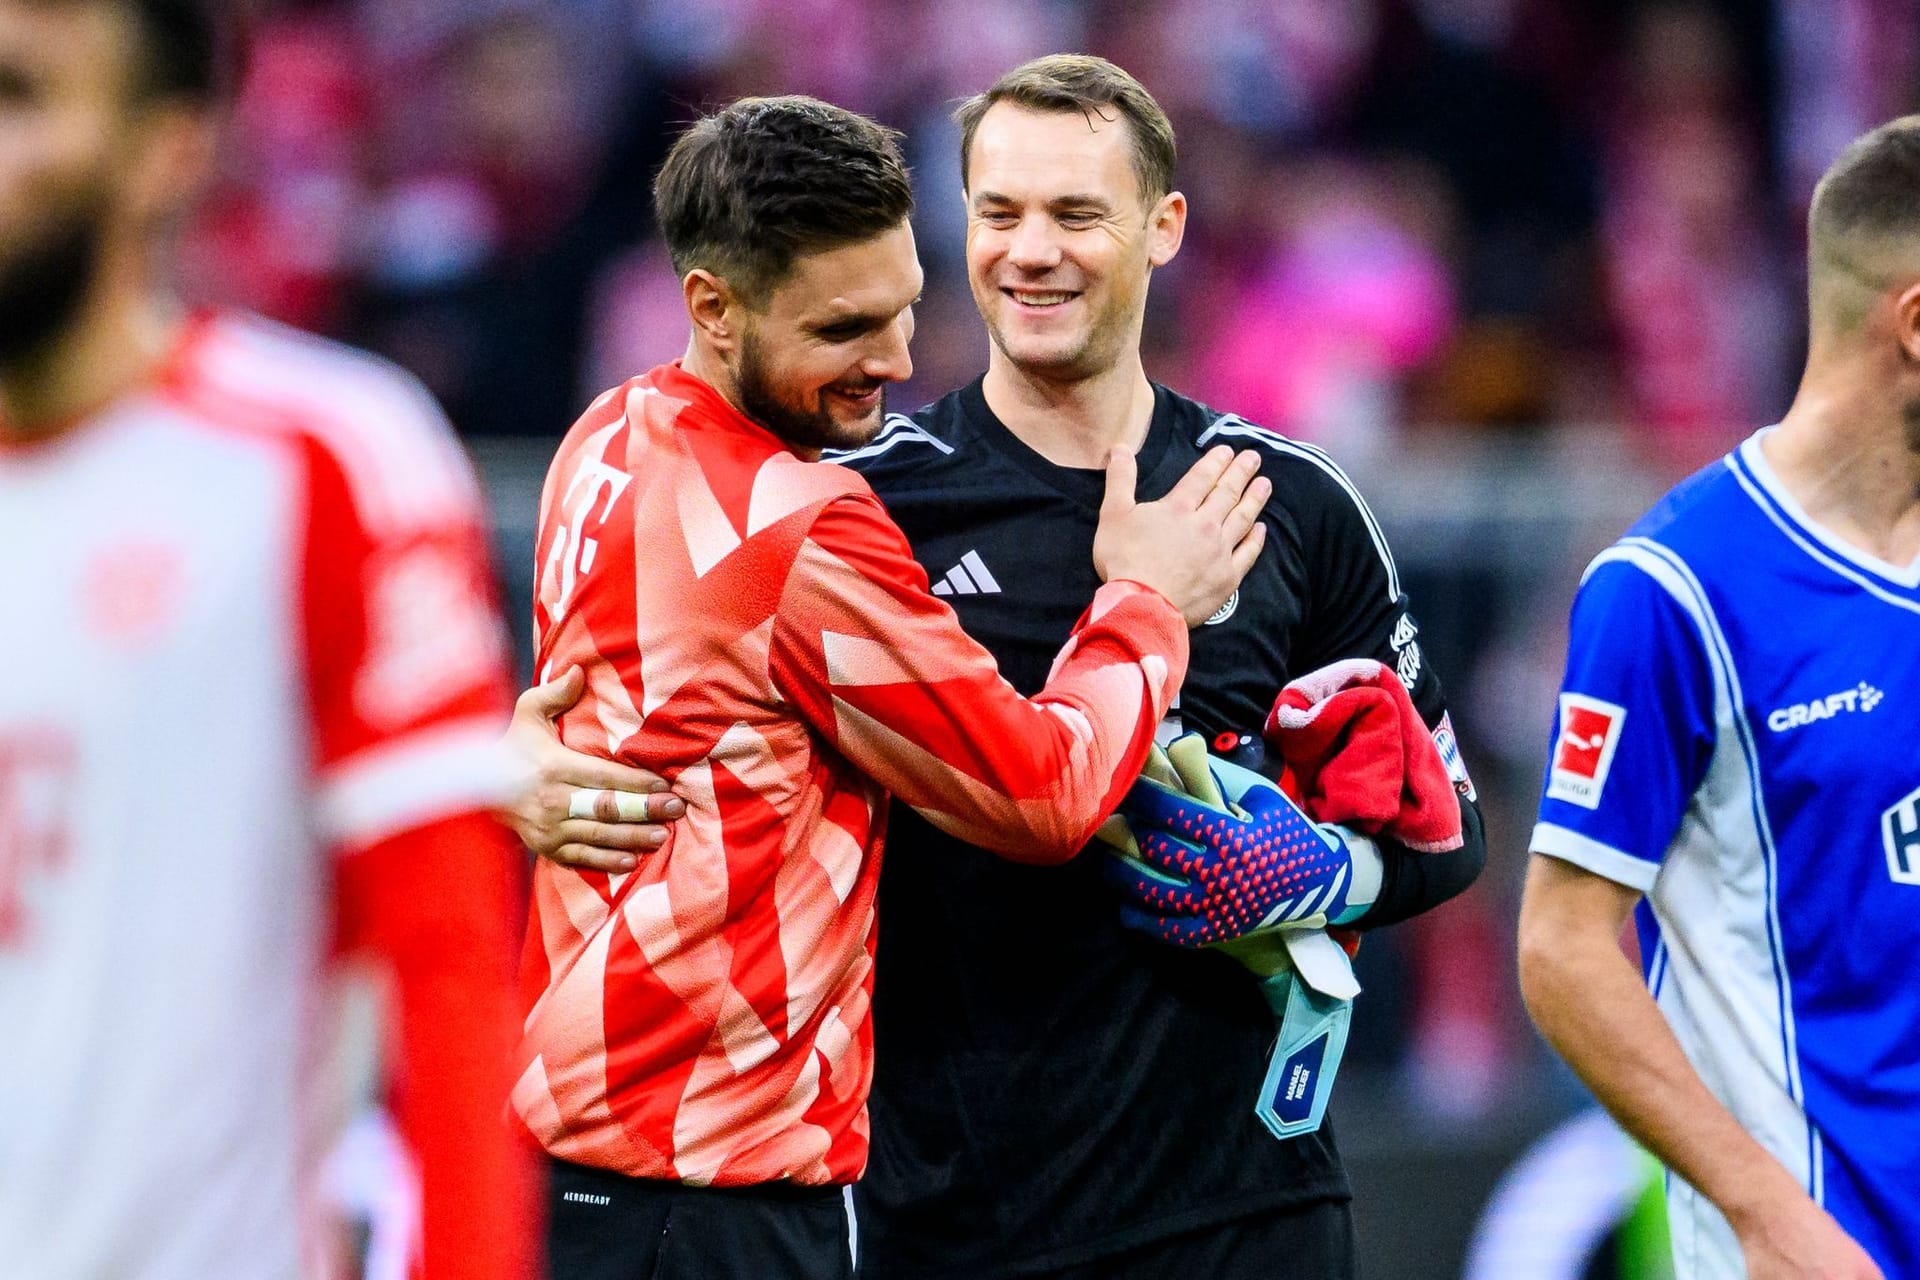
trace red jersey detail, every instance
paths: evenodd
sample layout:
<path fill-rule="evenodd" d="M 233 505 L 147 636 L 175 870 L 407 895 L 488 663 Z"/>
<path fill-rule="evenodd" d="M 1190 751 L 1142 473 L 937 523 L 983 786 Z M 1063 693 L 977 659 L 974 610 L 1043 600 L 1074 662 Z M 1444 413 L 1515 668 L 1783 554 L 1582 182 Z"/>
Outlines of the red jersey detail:
<path fill-rule="evenodd" d="M 133 1259 L 166 1258 L 177 1273 L 294 1274 L 302 1251 L 299 1204 L 324 1118 L 302 1105 L 324 996 L 318 944 L 332 925 L 392 959 L 401 984 L 407 1122 L 422 1158 L 428 1257 L 448 1260 L 434 1275 L 509 1276 L 524 1230 L 497 1121 L 512 998 L 497 946 L 514 892 L 503 877 L 514 856 L 486 815 L 510 781 L 496 754 L 506 711 L 504 653 L 487 595 L 478 489 L 449 427 L 416 381 L 377 359 L 241 314 L 200 314 L 154 378 L 27 452 L 0 450 L 0 571 L 7 599 L 34 601 L 35 626 L 8 630 L 0 653 L 35 680 L 0 681 L 0 758 L 19 739 L 67 742 L 60 766 L 0 759 L 0 916 L 21 905 L 26 925 L 0 967 L 0 1023 L 9 1029 L 0 1085 L 0 1121 L 0 1269 L 31 1275 L 121 1274 Z M 28 839 L 42 865 L 9 872 L 13 832 Z M 33 802 L 51 781 L 56 807 Z"/>
<path fill-rule="evenodd" d="M 66 859 L 71 823 L 77 819 L 74 775 L 76 748 L 64 729 L 50 724 L 33 726 L 14 733 L 0 732 L 0 954 L 21 942 L 29 926 L 23 904 L 31 880 L 60 872 Z"/>
<path fill-rule="evenodd" d="M 342 950 L 366 950 L 392 963 L 399 998 L 399 1077 L 395 1083 L 398 1120 L 421 1169 L 421 1272 L 434 1280 L 491 1280 L 527 1274 L 537 1210 L 528 1153 L 501 1128 L 500 1105 L 510 1082 L 506 1068 L 512 1037 L 510 988 L 505 980 L 524 882 L 520 854 L 502 828 L 485 815 L 469 814 L 402 833 L 341 860 L 336 898 L 337 926 Z"/>

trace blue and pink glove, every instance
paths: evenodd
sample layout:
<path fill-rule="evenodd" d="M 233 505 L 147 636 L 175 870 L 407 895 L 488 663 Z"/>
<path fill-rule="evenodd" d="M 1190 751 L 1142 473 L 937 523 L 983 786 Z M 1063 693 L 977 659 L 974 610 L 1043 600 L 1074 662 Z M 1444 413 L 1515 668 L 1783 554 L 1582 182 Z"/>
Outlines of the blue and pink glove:
<path fill-rule="evenodd" d="M 1379 892 L 1383 867 L 1377 846 L 1345 828 L 1314 823 L 1273 783 L 1256 773 L 1209 755 L 1199 734 L 1189 734 L 1150 754 L 1145 771 L 1116 814 L 1097 834 L 1113 848 L 1107 875 L 1121 890 L 1123 923 L 1177 946 L 1215 948 L 1235 957 L 1258 977 L 1262 995 L 1279 1022 L 1274 1049 L 1253 1112 L 1276 1137 L 1285 1139 L 1316 1131 L 1321 1125 L 1347 1039 L 1352 998 L 1359 991 L 1346 954 L 1323 927 L 1356 919 Z"/>
<path fill-rule="evenodd" d="M 1099 836 L 1116 849 L 1106 875 L 1125 897 L 1121 909 L 1124 923 L 1171 944 L 1194 948 L 1228 943 L 1283 928 L 1289 931 L 1350 922 L 1372 904 L 1381 883 L 1381 855 L 1369 839 L 1337 826 L 1315 823 L 1274 783 L 1252 771 L 1208 755 L 1201 735 L 1188 733 L 1154 758 Z"/>

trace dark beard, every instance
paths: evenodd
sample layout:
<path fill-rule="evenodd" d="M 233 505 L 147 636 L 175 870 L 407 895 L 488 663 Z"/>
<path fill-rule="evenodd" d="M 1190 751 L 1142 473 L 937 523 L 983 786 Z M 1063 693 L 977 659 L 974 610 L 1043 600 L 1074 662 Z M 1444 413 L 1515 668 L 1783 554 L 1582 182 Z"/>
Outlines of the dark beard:
<path fill-rule="evenodd" d="M 884 390 L 881 404 L 871 417 L 853 425 L 835 421 L 821 391 L 811 407 L 782 398 L 766 375 L 758 341 L 751 333 L 743 335 L 736 388 L 743 412 L 789 446 L 797 449 L 825 450 L 858 448 L 876 435 L 885 417 Z"/>
<path fill-rule="evenodd" d="M 36 241 L 0 258 L 0 373 L 15 368 L 42 352 L 73 325 L 96 276 L 104 233 L 105 211 L 97 205 L 88 205 L 60 219 Z"/>

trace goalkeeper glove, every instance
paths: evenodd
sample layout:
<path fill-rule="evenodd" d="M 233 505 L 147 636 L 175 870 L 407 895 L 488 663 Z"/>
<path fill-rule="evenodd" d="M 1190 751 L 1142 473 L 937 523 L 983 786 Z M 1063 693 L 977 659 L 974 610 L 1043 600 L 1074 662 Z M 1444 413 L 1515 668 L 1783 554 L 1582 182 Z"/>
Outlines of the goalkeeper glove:
<path fill-rule="evenodd" d="M 1233 942 L 1282 929 L 1289 931 L 1350 922 L 1364 912 L 1378 894 L 1383 866 L 1374 842 L 1342 827 L 1314 823 L 1278 786 L 1257 773 L 1207 755 L 1201 735 L 1188 733 L 1149 760 L 1148 769 L 1130 790 L 1117 815 L 1098 834 L 1122 854 L 1108 864 L 1107 875 L 1125 897 L 1121 914 L 1126 924 L 1174 945 L 1197 947 Z"/>
<path fill-rule="evenodd" d="M 1199 735 L 1188 734 L 1163 751 L 1153 747 L 1142 777 L 1119 812 L 1097 834 L 1115 851 L 1112 874 L 1130 897 L 1147 899 L 1148 907 L 1122 906 L 1129 923 L 1168 941 L 1212 946 L 1233 956 L 1259 976 L 1262 995 L 1278 1022 L 1276 1040 L 1253 1112 L 1281 1140 L 1312 1133 L 1321 1126 L 1347 1040 L 1353 996 L 1359 992 L 1346 952 L 1318 925 L 1356 917 L 1378 895 L 1379 853 L 1370 842 L 1343 829 L 1312 824 L 1278 788 L 1257 774 L 1209 756 Z M 1234 903 L 1233 877 L 1246 872 L 1268 889 Z M 1260 857 L 1276 844 L 1321 851 L 1320 855 Z M 1204 837 L 1196 844 L 1148 826 L 1157 814 L 1177 831 Z M 1207 894 L 1224 890 L 1229 907 L 1208 915 Z M 1163 910 L 1174 905 L 1203 908 L 1171 919 Z M 1248 918 L 1269 922 L 1236 933 Z M 1228 935 L 1208 944 L 1207 934 Z"/>

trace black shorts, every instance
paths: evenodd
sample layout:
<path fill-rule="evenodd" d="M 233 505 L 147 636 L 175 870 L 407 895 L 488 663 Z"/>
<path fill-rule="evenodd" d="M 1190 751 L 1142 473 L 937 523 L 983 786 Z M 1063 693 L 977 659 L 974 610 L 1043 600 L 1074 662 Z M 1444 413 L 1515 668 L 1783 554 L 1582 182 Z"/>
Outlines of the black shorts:
<path fill-rule="evenodd" d="M 548 1280 L 849 1280 L 853 1273 L 844 1196 L 841 1187 L 797 1187 L 781 1184 L 736 1188 L 703 1188 L 629 1177 L 603 1170 L 550 1159 L 546 1241 Z"/>
<path fill-rule="evenodd" d="M 1179 1235 L 1076 1266 L 1039 1273 L 1046 1280 L 1356 1280 L 1357 1268 L 1350 1201 L 1317 1201 Z"/>

